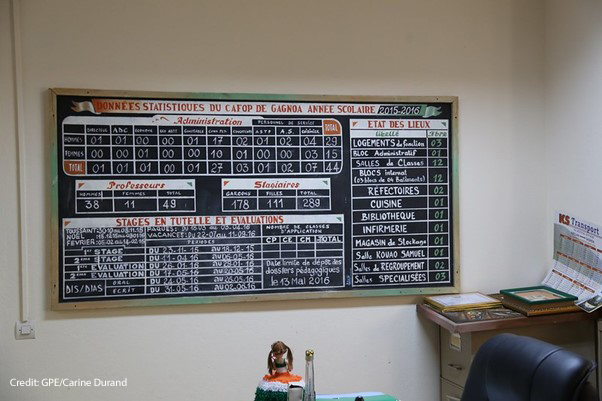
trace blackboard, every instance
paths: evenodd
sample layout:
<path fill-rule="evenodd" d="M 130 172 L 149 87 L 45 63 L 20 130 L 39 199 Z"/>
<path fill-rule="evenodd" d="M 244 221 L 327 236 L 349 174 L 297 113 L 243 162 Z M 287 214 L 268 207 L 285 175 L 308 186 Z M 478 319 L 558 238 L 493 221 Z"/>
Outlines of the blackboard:
<path fill-rule="evenodd" d="M 277 299 L 391 295 L 450 292 L 458 289 L 457 191 L 456 187 L 457 97 L 378 97 L 130 92 L 51 88 L 53 232 L 52 304 L 55 309 L 222 302 Z"/>

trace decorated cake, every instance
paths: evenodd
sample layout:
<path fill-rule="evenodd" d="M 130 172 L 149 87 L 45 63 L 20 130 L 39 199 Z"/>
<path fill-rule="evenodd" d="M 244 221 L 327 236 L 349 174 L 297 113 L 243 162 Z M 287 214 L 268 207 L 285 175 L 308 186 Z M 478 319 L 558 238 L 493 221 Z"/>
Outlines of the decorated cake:
<path fill-rule="evenodd" d="M 264 376 L 258 385 L 255 394 L 255 401 L 287 401 L 289 387 L 293 386 L 300 387 L 304 387 L 304 383 L 301 376 L 295 375 L 290 373 L 293 367 L 293 354 L 289 347 L 280 340 L 272 344 L 267 360 L 268 374 Z"/>

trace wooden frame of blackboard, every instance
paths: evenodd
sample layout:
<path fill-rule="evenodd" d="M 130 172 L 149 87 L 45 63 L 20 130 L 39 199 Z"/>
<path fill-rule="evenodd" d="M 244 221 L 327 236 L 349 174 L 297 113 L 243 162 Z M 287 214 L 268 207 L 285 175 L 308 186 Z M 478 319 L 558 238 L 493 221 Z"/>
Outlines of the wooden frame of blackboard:
<path fill-rule="evenodd" d="M 459 292 L 460 285 L 458 173 L 458 98 L 454 96 L 363 96 L 266 94 L 226 93 L 194 93 L 106 90 L 74 89 L 55 88 L 49 90 L 51 106 L 49 116 L 49 132 L 51 136 L 51 237 L 51 306 L 53 310 L 68 310 L 125 307 L 204 304 L 232 302 L 265 301 L 331 298 L 370 297 L 433 294 Z M 451 105 L 451 168 L 452 208 L 453 224 L 450 230 L 453 240 L 453 246 L 451 250 L 453 257 L 453 265 L 449 268 L 453 273 L 453 286 L 429 287 L 416 287 L 388 289 L 359 289 L 327 291 L 279 293 L 251 295 L 187 296 L 122 300 L 60 301 L 59 296 L 59 217 L 58 170 L 57 147 L 58 129 L 57 96 L 91 96 L 130 99 L 176 99 L 180 101 L 220 101 L 293 102 L 374 103 L 378 102 L 393 103 L 447 103 Z M 346 261 L 346 265 L 352 262 Z M 348 267 L 344 266 L 345 272 Z"/>

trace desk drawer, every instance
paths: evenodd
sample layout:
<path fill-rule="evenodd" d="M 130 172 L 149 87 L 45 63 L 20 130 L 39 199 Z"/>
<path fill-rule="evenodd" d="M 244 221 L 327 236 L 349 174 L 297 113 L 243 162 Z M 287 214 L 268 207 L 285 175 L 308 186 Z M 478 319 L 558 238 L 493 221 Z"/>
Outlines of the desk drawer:
<path fill-rule="evenodd" d="M 441 401 L 460 401 L 463 392 L 463 388 L 452 383 L 444 379 L 441 379 Z"/>
<path fill-rule="evenodd" d="M 451 334 L 448 330 L 440 329 L 441 369 L 441 377 L 459 386 L 463 387 L 467 378 L 468 373 L 472 359 L 473 354 L 471 344 L 472 340 L 470 334 Z"/>

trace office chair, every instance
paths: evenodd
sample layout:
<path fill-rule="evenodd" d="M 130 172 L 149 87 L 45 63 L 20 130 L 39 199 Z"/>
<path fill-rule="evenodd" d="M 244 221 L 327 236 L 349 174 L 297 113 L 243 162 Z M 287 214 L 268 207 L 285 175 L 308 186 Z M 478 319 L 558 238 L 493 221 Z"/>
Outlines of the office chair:
<path fill-rule="evenodd" d="M 599 401 L 596 389 L 587 379 L 595 369 L 595 363 L 581 356 L 562 348 L 533 338 L 506 333 L 494 336 L 484 343 L 478 350 L 471 365 L 461 401 Z"/>

